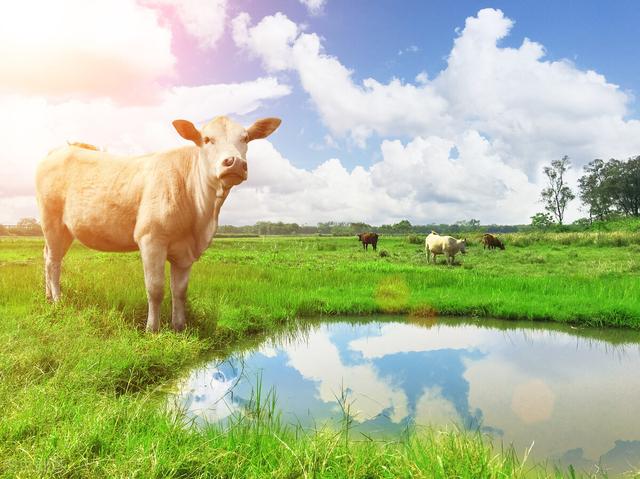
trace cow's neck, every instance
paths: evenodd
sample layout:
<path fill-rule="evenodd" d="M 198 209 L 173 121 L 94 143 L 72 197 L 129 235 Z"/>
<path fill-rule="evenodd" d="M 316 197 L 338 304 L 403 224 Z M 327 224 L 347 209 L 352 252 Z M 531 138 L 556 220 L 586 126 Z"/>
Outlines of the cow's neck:
<path fill-rule="evenodd" d="M 206 249 L 217 229 L 220 209 L 226 198 L 229 192 L 229 188 L 224 189 L 210 181 L 208 173 L 211 169 L 205 160 L 199 157 L 198 150 L 196 150 L 194 162 L 195 166 L 192 177 L 191 191 L 194 202 L 196 215 L 194 227 L 198 249 Z"/>

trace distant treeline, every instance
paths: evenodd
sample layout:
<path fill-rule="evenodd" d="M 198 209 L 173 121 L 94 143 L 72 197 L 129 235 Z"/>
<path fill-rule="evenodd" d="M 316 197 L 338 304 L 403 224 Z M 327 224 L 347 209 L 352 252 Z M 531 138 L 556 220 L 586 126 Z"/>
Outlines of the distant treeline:
<path fill-rule="evenodd" d="M 42 236 L 42 230 L 40 225 L 35 218 L 23 218 L 15 225 L 0 225 L 0 236 Z"/>
<path fill-rule="evenodd" d="M 394 224 L 373 225 L 362 222 L 331 222 L 319 223 L 314 226 L 280 222 L 259 222 L 253 225 L 241 226 L 224 225 L 218 228 L 219 234 L 228 235 L 314 235 L 347 236 L 370 231 L 386 235 L 429 234 L 432 230 L 454 234 L 479 231 L 486 231 L 500 233 L 516 232 L 530 227 L 513 225 L 481 225 L 479 220 L 472 219 L 459 221 L 453 224 L 440 224 L 412 225 L 407 219 Z"/>

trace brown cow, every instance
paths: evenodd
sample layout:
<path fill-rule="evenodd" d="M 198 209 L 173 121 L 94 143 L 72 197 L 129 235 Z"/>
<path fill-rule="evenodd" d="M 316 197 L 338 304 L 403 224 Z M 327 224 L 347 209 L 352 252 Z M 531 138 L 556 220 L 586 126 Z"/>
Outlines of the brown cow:
<path fill-rule="evenodd" d="M 377 250 L 378 234 L 370 232 L 368 233 L 362 233 L 357 235 L 358 239 L 362 242 L 363 249 L 367 250 L 370 243 L 373 247 L 374 252 Z"/>
<path fill-rule="evenodd" d="M 36 190 L 45 241 L 45 285 L 47 298 L 56 301 L 60 298 L 60 277 L 61 263 L 74 238 L 91 248 L 103 251 L 122 252 L 139 250 L 142 258 L 148 303 L 147 331 L 159 330 L 160 308 L 164 293 L 164 273 L 166 260 L 171 263 L 172 323 L 175 330 L 182 330 L 185 325 L 185 298 L 191 266 L 207 248 L 217 228 L 220 209 L 232 187 L 247 180 L 246 155 L 249 141 L 267 137 L 279 126 L 281 120 L 274 118 L 260 119 L 247 129 L 225 117 L 217 117 L 199 130 L 189 121 L 177 120 L 172 123 L 179 134 L 194 145 L 136 157 L 120 157 L 86 146 L 70 145 L 52 151 L 39 165 L 36 176 Z"/>
<path fill-rule="evenodd" d="M 481 242 L 483 245 L 483 249 L 489 248 L 490 249 L 500 248 L 501 250 L 505 249 L 504 243 L 499 239 L 493 235 L 486 232 L 482 237 Z"/>

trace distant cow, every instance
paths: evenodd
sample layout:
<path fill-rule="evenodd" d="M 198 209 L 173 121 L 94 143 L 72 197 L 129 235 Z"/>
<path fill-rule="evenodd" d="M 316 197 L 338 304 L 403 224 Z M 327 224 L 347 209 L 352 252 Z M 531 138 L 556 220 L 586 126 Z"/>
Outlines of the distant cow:
<path fill-rule="evenodd" d="M 370 233 L 362 233 L 357 235 L 358 238 L 362 243 L 364 249 L 367 250 L 370 243 L 373 247 L 374 252 L 377 250 L 378 234 L 369 232 Z"/>
<path fill-rule="evenodd" d="M 491 234 L 485 233 L 482 237 L 481 242 L 483 245 L 483 249 L 489 248 L 490 249 L 500 248 L 502 250 L 506 249 L 503 242 L 498 238 Z"/>
<path fill-rule="evenodd" d="M 436 258 L 438 254 L 443 254 L 448 263 L 452 265 L 454 261 L 455 255 L 459 252 L 466 255 L 466 239 L 460 240 L 454 238 L 450 236 L 441 236 L 433 230 L 425 239 L 425 246 L 427 261 L 430 262 L 431 260 L 430 256 L 433 255 L 433 262 L 436 263 Z"/>
<path fill-rule="evenodd" d="M 96 150 L 93 146 L 70 145 L 53 150 L 38 166 L 36 177 L 36 189 L 45 240 L 45 286 L 47 298 L 56 301 L 60 298 L 60 277 L 61 263 L 74 238 L 93 249 L 117 252 L 140 250 L 148 301 L 147 331 L 159 330 L 160 308 L 164 293 L 165 261 L 171 262 L 172 324 L 176 331 L 185 327 L 185 299 L 191 266 L 207 248 L 217 228 L 219 212 L 231 188 L 247 179 L 246 153 L 250 141 L 269 136 L 282 122 L 276 118 L 260 119 L 247 129 L 225 117 L 217 117 L 199 130 L 188 120 L 174 120 L 173 125 L 180 135 L 195 145 L 134 157 L 120 157 Z"/>

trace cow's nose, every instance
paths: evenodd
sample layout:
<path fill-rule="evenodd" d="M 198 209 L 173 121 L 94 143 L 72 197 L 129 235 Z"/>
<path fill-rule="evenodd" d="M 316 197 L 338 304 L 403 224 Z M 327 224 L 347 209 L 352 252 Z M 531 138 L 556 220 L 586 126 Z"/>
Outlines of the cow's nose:
<path fill-rule="evenodd" d="M 229 157 L 225 159 L 224 159 L 222 163 L 224 167 L 235 167 L 244 170 L 242 171 L 247 171 L 247 163 L 242 158 L 236 157 Z"/>

